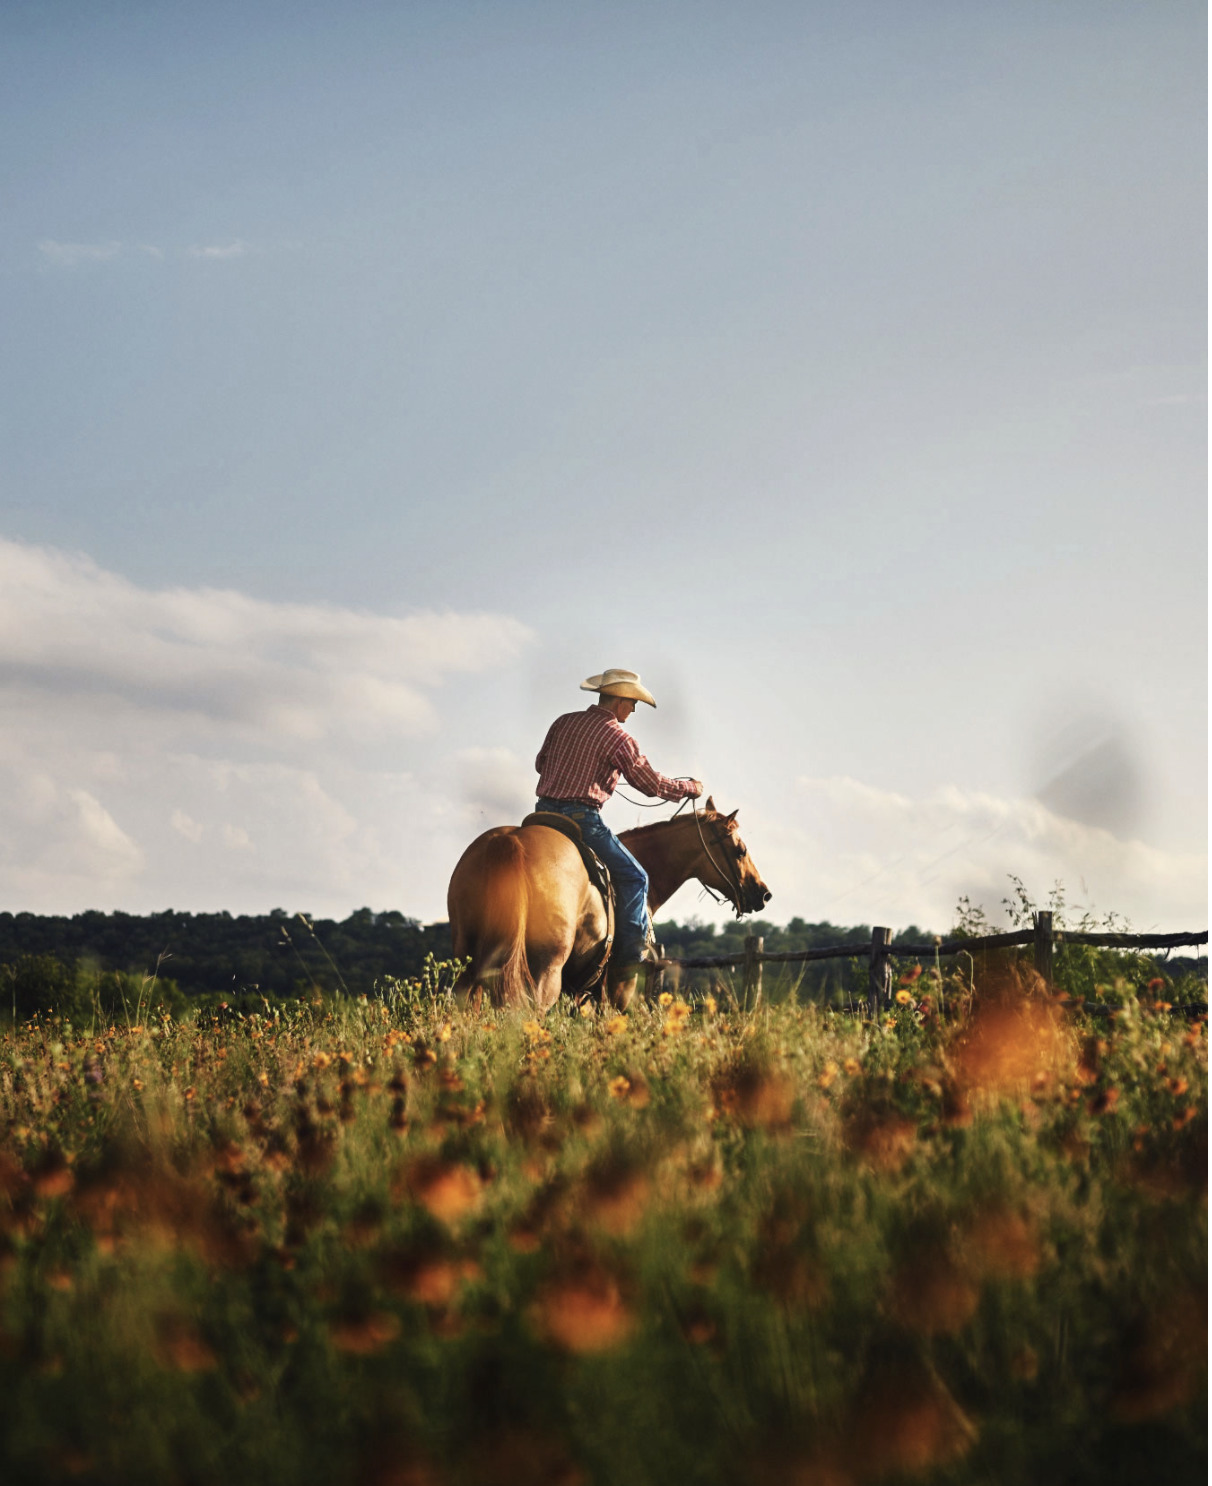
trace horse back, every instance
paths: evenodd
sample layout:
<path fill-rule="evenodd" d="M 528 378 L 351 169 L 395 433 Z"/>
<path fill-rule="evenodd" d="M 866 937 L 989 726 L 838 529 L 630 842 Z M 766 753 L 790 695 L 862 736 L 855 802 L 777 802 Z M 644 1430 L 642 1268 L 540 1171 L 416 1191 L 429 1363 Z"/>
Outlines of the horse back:
<path fill-rule="evenodd" d="M 493 998 L 506 1004 L 522 1004 L 536 999 L 535 985 L 561 973 L 564 965 L 578 950 L 578 941 L 593 933 L 593 895 L 579 849 L 564 836 L 543 826 L 495 827 L 472 842 L 456 866 L 447 895 L 455 956 L 472 961 L 466 974 L 468 984 L 491 983 Z"/>

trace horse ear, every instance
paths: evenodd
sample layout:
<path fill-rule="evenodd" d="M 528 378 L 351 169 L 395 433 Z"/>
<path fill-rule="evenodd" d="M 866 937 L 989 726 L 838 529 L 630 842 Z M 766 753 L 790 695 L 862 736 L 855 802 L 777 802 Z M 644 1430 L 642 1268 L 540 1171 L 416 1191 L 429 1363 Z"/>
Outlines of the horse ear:
<path fill-rule="evenodd" d="M 726 818 L 726 823 L 730 824 L 734 822 L 739 812 L 739 806 L 738 809 L 734 809 Z"/>
<path fill-rule="evenodd" d="M 705 802 L 704 809 L 708 812 L 715 812 L 716 808 L 714 802 L 713 797 L 708 796 Z"/>

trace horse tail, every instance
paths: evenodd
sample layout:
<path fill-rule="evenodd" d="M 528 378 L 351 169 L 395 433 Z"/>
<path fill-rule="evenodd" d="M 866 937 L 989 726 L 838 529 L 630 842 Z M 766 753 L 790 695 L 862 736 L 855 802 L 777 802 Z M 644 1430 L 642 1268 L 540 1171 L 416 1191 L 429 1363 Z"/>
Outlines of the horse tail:
<path fill-rule="evenodd" d="M 516 833 L 493 836 L 485 846 L 485 892 L 479 939 L 483 958 L 477 956 L 476 979 L 490 986 L 494 1002 L 501 1005 L 522 1005 L 533 1001 L 536 989 L 526 955 L 526 937 L 529 897 L 524 851 Z"/>

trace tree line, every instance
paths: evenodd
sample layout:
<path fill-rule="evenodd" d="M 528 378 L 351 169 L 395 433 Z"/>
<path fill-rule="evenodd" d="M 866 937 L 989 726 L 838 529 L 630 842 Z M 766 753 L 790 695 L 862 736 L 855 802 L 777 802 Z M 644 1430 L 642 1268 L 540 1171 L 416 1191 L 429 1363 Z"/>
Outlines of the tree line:
<path fill-rule="evenodd" d="M 69 917 L 0 912 L 0 1011 L 25 1017 L 39 1011 L 137 1016 L 153 1006 L 176 1012 L 201 1003 L 254 1011 L 269 1003 L 334 995 L 375 996 L 386 980 L 415 981 L 425 977 L 427 965 L 449 960 L 452 950 L 448 923 L 423 924 L 398 912 L 361 908 L 340 921 L 275 909 L 263 916 L 167 911 L 145 915 L 91 911 Z M 709 923 L 664 921 L 655 925 L 655 939 L 669 957 L 739 954 L 748 935 L 762 935 L 766 952 L 777 953 L 834 945 L 870 943 L 871 927 L 808 922 L 797 917 L 782 927 L 760 919 L 730 922 L 719 928 Z M 827 961 L 794 968 L 801 993 L 830 1002 L 851 993 L 866 973 L 864 962 Z M 1207 958 L 1169 961 L 1168 973 L 1207 975 Z M 911 925 L 895 935 L 891 945 L 929 942 L 933 932 Z"/>

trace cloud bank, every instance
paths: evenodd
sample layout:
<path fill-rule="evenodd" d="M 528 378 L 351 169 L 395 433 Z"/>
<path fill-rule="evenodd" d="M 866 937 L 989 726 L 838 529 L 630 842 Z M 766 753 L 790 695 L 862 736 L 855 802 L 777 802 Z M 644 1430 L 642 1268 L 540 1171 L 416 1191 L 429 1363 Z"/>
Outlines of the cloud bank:
<path fill-rule="evenodd" d="M 308 903 L 321 912 L 367 900 L 399 905 L 425 864 L 407 838 L 424 838 L 458 811 L 422 778 L 442 756 L 439 690 L 450 677 L 513 664 L 531 642 L 527 628 L 507 615 L 452 612 L 383 615 L 318 604 L 274 603 L 225 589 L 145 589 L 79 555 L 0 540 L 0 699 L 7 721 L 0 743 L 0 898 L 5 908 L 56 911 L 119 906 L 139 911 L 171 902 L 238 909 Z"/>
<path fill-rule="evenodd" d="M 170 906 L 250 912 L 276 906 L 343 915 L 360 904 L 440 918 L 448 873 L 472 835 L 533 808 L 533 757 L 492 707 L 493 687 L 516 691 L 534 635 L 508 615 L 446 611 L 391 615 L 320 604 L 272 602 L 227 589 L 142 587 L 76 554 L 0 541 L 0 909 L 67 912 L 93 907 L 144 912 Z M 852 777 L 767 774 L 737 784 L 744 834 L 774 895 L 769 916 L 946 929 L 962 893 L 997 916 L 1012 872 L 1041 900 L 1060 879 L 1072 905 L 1125 914 L 1139 930 L 1203 928 L 1206 918 L 1206 855 L 1162 851 L 1088 816 L 1092 766 L 1087 759 L 1079 789 L 1032 798 L 950 787 L 913 797 Z M 714 905 L 688 886 L 666 908 L 670 916 L 720 917 Z M 720 720 L 703 717 L 696 729 L 708 754 Z M 617 804 L 607 814 L 619 829 L 641 814 Z M 474 693 L 456 699 L 444 687 L 475 675 Z M 551 718 L 532 719 L 535 746 Z"/>
<path fill-rule="evenodd" d="M 1207 860 L 1205 854 L 1168 852 L 1054 812 L 1038 800 L 949 787 L 915 798 L 843 776 L 799 777 L 787 795 L 785 813 L 753 823 L 745 832 L 775 896 L 771 910 L 779 920 L 796 910 L 817 921 L 881 923 L 900 928 L 911 923 L 940 932 L 952 925 L 957 898 L 965 894 L 999 920 L 1011 873 L 1021 879 L 1037 901 L 1044 901 L 1056 882 L 1062 882 L 1072 918 L 1087 908 L 1099 916 L 1111 911 L 1129 917 L 1137 931 L 1204 928 L 1207 921 Z M 797 908 L 778 910 L 789 899 Z"/>

